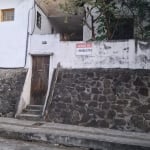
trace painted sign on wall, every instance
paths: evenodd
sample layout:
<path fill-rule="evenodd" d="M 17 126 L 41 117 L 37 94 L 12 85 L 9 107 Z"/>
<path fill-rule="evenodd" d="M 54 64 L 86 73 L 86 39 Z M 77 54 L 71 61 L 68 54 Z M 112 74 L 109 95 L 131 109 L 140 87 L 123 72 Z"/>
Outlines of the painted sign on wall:
<path fill-rule="evenodd" d="M 88 43 L 86 42 L 84 43 L 77 43 L 76 46 L 76 55 L 83 55 L 81 56 L 85 55 L 84 56 L 92 55 L 92 43 Z"/>

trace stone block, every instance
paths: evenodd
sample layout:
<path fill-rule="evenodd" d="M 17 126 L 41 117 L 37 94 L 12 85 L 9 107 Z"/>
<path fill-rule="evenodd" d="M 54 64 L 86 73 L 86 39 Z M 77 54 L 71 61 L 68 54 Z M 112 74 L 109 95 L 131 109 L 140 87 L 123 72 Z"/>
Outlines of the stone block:
<path fill-rule="evenodd" d="M 117 100 L 116 103 L 120 105 L 127 105 L 128 104 L 128 100 L 123 99 L 121 100 Z"/>
<path fill-rule="evenodd" d="M 116 110 L 115 111 L 120 113 L 124 111 L 123 110 L 122 106 L 121 106 L 117 104 L 113 104 L 111 107 L 112 110 Z"/>
<path fill-rule="evenodd" d="M 126 125 L 126 121 L 123 119 L 115 119 L 114 122 L 116 126 L 125 126 Z"/>
<path fill-rule="evenodd" d="M 136 86 L 141 86 L 141 87 L 145 86 L 144 82 L 142 80 L 142 78 L 141 80 L 138 76 L 135 81 L 132 83 Z"/>
<path fill-rule="evenodd" d="M 138 112 L 141 113 L 148 113 L 149 109 L 148 105 L 141 105 L 143 106 L 139 106 L 137 109 Z"/>
<path fill-rule="evenodd" d="M 103 103 L 102 104 L 102 110 L 108 110 L 110 107 L 110 103 L 109 102 L 105 102 Z"/>
<path fill-rule="evenodd" d="M 143 105 L 140 103 L 140 101 L 133 99 L 132 101 L 131 99 L 130 105 L 131 107 L 135 107 Z"/>
<path fill-rule="evenodd" d="M 104 88 L 110 88 L 111 86 L 111 81 L 107 79 L 106 79 L 102 82 L 104 82 Z"/>
<path fill-rule="evenodd" d="M 109 110 L 111 111 L 108 111 L 107 118 L 110 119 L 111 119 L 115 118 L 116 114 L 117 113 L 113 110 Z"/>
<path fill-rule="evenodd" d="M 99 102 L 106 102 L 107 100 L 106 96 L 100 96 L 99 98 Z"/>
<path fill-rule="evenodd" d="M 79 93 L 80 92 L 85 91 L 85 87 L 81 86 L 77 86 L 76 89 Z"/>
<path fill-rule="evenodd" d="M 102 128 L 109 128 L 109 123 L 105 120 L 100 120 L 99 122 L 99 126 Z"/>
<path fill-rule="evenodd" d="M 150 113 L 146 113 L 148 114 L 143 114 L 143 115 L 146 120 L 150 120 Z"/>
<path fill-rule="evenodd" d="M 97 89 L 99 88 L 92 88 L 92 93 L 95 94 L 99 94 L 101 92 Z"/>
<path fill-rule="evenodd" d="M 149 96 L 149 93 L 148 88 L 143 88 L 145 87 L 139 89 L 139 94 L 143 95 L 144 96 Z"/>
<path fill-rule="evenodd" d="M 93 108 L 98 107 L 98 103 L 96 102 L 90 102 L 88 106 L 91 107 L 95 107 Z"/>
<path fill-rule="evenodd" d="M 100 118 L 104 118 L 105 116 L 105 111 L 100 111 L 97 113 Z"/>

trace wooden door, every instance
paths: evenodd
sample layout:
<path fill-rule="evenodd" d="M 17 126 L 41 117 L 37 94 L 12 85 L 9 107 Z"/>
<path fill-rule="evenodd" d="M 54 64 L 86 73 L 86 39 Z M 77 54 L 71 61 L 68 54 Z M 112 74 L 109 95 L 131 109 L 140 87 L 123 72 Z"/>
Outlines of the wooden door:
<path fill-rule="evenodd" d="M 31 87 L 31 97 L 30 104 L 35 105 L 44 105 L 46 94 L 48 87 L 49 68 L 49 56 L 32 56 L 32 70 Z"/>

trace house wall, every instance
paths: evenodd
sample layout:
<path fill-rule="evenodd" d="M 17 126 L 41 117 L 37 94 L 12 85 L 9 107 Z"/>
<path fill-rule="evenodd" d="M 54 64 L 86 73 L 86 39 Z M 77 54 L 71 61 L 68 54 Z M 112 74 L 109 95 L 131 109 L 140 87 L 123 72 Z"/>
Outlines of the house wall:
<path fill-rule="evenodd" d="M 50 21 L 48 17 L 47 17 L 36 3 L 34 3 L 34 0 L 28 0 L 24 1 L 20 0 L 5 0 L 0 3 L 0 9 L 5 9 L 14 8 L 15 10 L 15 17 L 14 21 L 0 22 L 0 31 L 1 35 L 0 40 L 0 67 L 5 68 L 13 68 L 24 67 L 25 65 L 26 53 L 29 49 L 28 44 L 30 43 L 30 36 L 33 34 L 47 34 L 51 33 L 52 29 L 52 26 Z M 38 28 L 36 24 L 36 19 L 37 10 L 41 15 L 41 29 Z M 55 27 L 53 27 L 55 33 Z M 28 36 L 27 34 L 28 31 Z"/>
<path fill-rule="evenodd" d="M 77 47 L 76 49 L 76 44 L 83 43 L 85 42 L 60 42 L 59 39 L 59 35 L 47 35 L 43 36 L 37 35 L 33 35 L 31 39 L 30 48 L 30 53 L 33 54 L 43 54 L 54 53 L 53 58 L 52 56 L 53 62 L 53 66 L 56 67 L 59 62 L 61 63 L 62 67 L 67 68 L 121 68 L 142 69 L 150 69 L 150 45 L 148 42 L 144 42 L 140 41 L 136 42 L 135 40 L 117 41 L 99 42 L 91 42 L 92 46 L 90 54 L 86 52 L 82 53 L 78 52 Z"/>
<path fill-rule="evenodd" d="M 58 33 L 59 32 L 57 28 L 48 17 L 39 6 L 36 2 L 35 7 L 32 12 L 32 15 L 31 19 L 32 17 L 31 21 L 32 19 L 30 29 L 31 36 L 33 34 L 39 34 L 41 35 L 46 34 L 50 34 L 52 33 L 52 29 L 54 33 Z M 37 25 L 37 13 L 38 11 L 41 15 L 41 28 L 38 28 Z"/>
<path fill-rule="evenodd" d="M 10 68 L 23 67 L 25 63 L 26 42 L 27 36 L 28 17 L 30 8 L 32 8 L 33 4 L 33 0 L 4 0 L 0 2 L 0 9 L 4 9 L 15 8 L 15 19 L 14 21 L 4 22 L 0 22 L 0 34 L 1 32 L 0 41 L 0 67 L 6 68 Z"/>

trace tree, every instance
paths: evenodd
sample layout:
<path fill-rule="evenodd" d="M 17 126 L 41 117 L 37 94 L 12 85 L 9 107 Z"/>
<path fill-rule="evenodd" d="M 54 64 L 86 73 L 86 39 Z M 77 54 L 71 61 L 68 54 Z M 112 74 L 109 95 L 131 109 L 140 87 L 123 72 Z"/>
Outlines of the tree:
<path fill-rule="evenodd" d="M 69 0 L 63 5 L 61 5 L 61 7 L 67 15 L 73 15 L 77 14 L 78 10 L 82 8 L 83 9 L 84 9 L 85 14 L 83 20 L 83 24 L 87 26 L 91 32 L 92 34 L 91 40 L 96 40 L 105 40 L 103 39 L 109 40 L 113 39 L 117 30 L 119 23 L 120 23 L 118 18 L 117 20 L 118 15 L 124 18 L 133 18 L 134 20 L 134 24 L 136 28 L 136 31 L 134 37 L 136 38 L 145 39 L 149 39 L 150 37 L 150 2 L 147 1 L 149 0 L 122 0 L 119 4 L 114 0 Z M 87 22 L 88 18 L 92 19 L 89 23 L 88 20 Z M 94 25 L 98 24 L 97 25 L 97 26 Z"/>
<path fill-rule="evenodd" d="M 122 5 L 122 7 L 124 7 L 128 9 L 131 13 L 135 21 L 136 31 L 136 38 L 145 39 L 150 39 L 150 2 L 147 2 L 150 0 L 123 0 Z"/>

